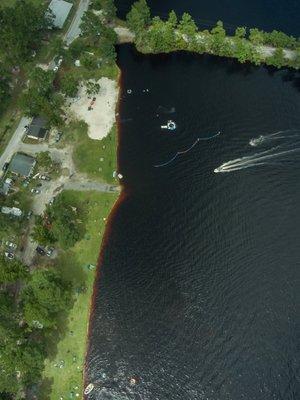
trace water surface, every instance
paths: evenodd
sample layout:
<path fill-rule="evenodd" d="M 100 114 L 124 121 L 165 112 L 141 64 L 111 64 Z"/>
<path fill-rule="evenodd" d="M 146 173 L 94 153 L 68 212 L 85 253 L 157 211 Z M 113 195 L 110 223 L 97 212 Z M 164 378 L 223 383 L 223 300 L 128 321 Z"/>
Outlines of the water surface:
<path fill-rule="evenodd" d="M 103 251 L 101 270 L 96 283 L 95 303 L 91 322 L 90 345 L 87 360 L 87 382 L 95 382 L 95 389 L 87 398 L 94 399 L 190 400 L 195 399 L 224 400 L 295 400 L 300 398 L 299 373 L 299 312 L 300 290 L 299 256 L 300 218 L 300 151 L 269 160 L 267 164 L 228 173 L 213 173 L 214 169 L 227 161 L 258 153 L 277 146 L 281 149 L 300 149 L 300 108 L 299 83 L 297 74 L 284 70 L 275 72 L 262 67 L 242 66 L 231 60 L 183 53 L 161 56 L 141 56 L 131 46 L 118 48 L 118 62 L 122 70 L 122 93 L 120 107 L 120 138 L 119 167 L 124 176 L 125 191 L 121 202 L 112 215 L 108 240 Z M 171 159 L 176 152 L 187 149 L 199 138 L 210 137 L 220 130 L 221 135 L 211 140 L 201 141 L 189 152 L 180 156 L 166 167 L 153 167 Z M 171 118 L 177 122 L 178 128 L 174 134 L 162 133 L 160 126 Z M 249 139 L 263 135 L 268 139 L 260 147 L 249 146 Z M 239 1 L 240 19 L 245 9 L 254 5 Z M 280 130 L 284 131 L 281 139 L 272 140 L 269 135 Z M 197 1 L 186 3 L 200 12 Z M 290 19 L 286 15 L 281 21 L 291 28 Z M 139 383 L 131 387 L 129 379 L 134 376 Z M 286 1 L 287 6 L 296 12 L 298 6 Z M 273 18 L 281 19 L 279 13 L 273 12 Z M 262 1 L 262 8 L 272 2 Z M 256 21 L 249 17 L 247 25 Z"/>

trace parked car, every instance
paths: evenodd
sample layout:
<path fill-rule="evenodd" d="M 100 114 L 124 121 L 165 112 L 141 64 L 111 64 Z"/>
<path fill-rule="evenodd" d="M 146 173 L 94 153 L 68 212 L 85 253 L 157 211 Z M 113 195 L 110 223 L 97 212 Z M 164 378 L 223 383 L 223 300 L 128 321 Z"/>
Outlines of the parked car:
<path fill-rule="evenodd" d="M 49 257 L 51 257 L 52 253 L 53 255 L 54 249 L 53 247 L 50 247 L 46 249 L 46 255 Z"/>
<path fill-rule="evenodd" d="M 3 171 L 7 171 L 9 164 L 8 162 L 5 162 L 2 168 Z"/>
<path fill-rule="evenodd" d="M 40 175 L 39 177 L 41 180 L 50 181 L 51 179 L 49 176 L 45 175 Z"/>
<path fill-rule="evenodd" d="M 31 217 L 33 213 L 34 212 L 30 210 L 27 214 L 27 219 L 29 220 Z"/>
<path fill-rule="evenodd" d="M 11 249 L 15 250 L 17 248 L 17 244 L 16 244 L 12 242 L 6 241 L 5 244 L 9 249 Z"/>
<path fill-rule="evenodd" d="M 32 188 L 30 192 L 34 194 L 39 194 L 42 192 L 40 190 L 36 188 Z"/>
<path fill-rule="evenodd" d="M 9 259 L 14 259 L 14 254 L 11 252 L 5 252 L 5 257 L 7 257 Z"/>
<path fill-rule="evenodd" d="M 39 246 L 37 246 L 36 251 L 37 253 L 43 256 L 46 254 L 45 249 L 43 247 Z"/>
<path fill-rule="evenodd" d="M 55 137 L 55 141 L 56 143 L 59 142 L 62 136 L 62 132 L 58 132 Z"/>

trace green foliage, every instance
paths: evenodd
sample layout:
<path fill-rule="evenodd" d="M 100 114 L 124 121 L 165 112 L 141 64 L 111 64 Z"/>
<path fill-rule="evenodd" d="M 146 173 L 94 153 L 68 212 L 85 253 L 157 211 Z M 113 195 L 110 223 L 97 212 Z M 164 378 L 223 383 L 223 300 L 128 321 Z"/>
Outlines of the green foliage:
<path fill-rule="evenodd" d="M 152 25 L 148 32 L 146 37 L 147 41 L 151 48 L 155 52 L 167 52 L 175 49 L 175 35 L 173 27 L 169 21 L 164 22 L 158 17 L 154 17 L 152 21 Z"/>
<path fill-rule="evenodd" d="M 244 27 L 237 27 L 235 31 L 235 37 L 240 38 L 245 38 L 246 34 L 246 28 Z"/>
<path fill-rule="evenodd" d="M 113 0 L 98 0 L 98 3 L 100 3 L 100 9 L 104 10 L 103 11 L 103 14 L 107 22 L 111 22 L 116 16 L 116 12 L 117 10 Z"/>
<path fill-rule="evenodd" d="M 71 74 L 65 74 L 62 78 L 60 82 L 60 88 L 63 93 L 67 96 L 71 97 L 75 97 L 77 95 L 79 83 L 78 79 L 75 75 Z"/>
<path fill-rule="evenodd" d="M 0 8 L 0 55 L 13 65 L 21 63 L 28 59 L 34 49 L 37 49 L 41 42 L 43 33 L 51 24 L 51 18 L 46 13 L 46 7 L 43 5 L 38 5 L 28 0 L 18 0 L 14 7 L 8 7 Z"/>
<path fill-rule="evenodd" d="M 23 93 L 20 99 L 20 105 L 26 116 L 37 116 L 41 115 L 47 118 L 50 125 L 60 125 L 62 120 L 61 117 L 63 101 L 60 95 L 56 94 L 53 85 L 54 75 L 54 71 L 45 71 L 37 66 L 30 75 L 30 81 L 28 89 Z"/>
<path fill-rule="evenodd" d="M 265 44 L 269 44 L 275 47 L 289 48 L 292 49 L 296 48 L 297 44 L 297 41 L 295 37 L 287 35 L 285 33 L 275 30 L 271 31 L 273 32 L 267 33 L 269 32 L 264 32 L 264 42 Z"/>
<path fill-rule="evenodd" d="M 34 240 L 38 243 L 45 246 L 56 242 L 56 240 L 53 233 L 52 234 L 51 228 L 47 223 L 42 216 L 37 216 L 35 220 L 35 225 L 34 227 L 31 235 Z"/>
<path fill-rule="evenodd" d="M 56 326 L 58 313 L 67 309 L 71 294 L 71 287 L 69 283 L 63 280 L 58 270 L 49 269 L 38 269 L 32 273 L 30 282 L 27 285 L 22 291 L 22 298 L 24 306 L 24 316 L 27 323 L 32 327 L 47 328 Z"/>
<path fill-rule="evenodd" d="M 271 65 L 277 67 L 277 68 L 281 68 L 282 66 L 286 65 L 286 61 L 284 57 L 283 49 L 281 48 L 276 48 L 272 56 L 267 58 L 266 57 L 266 61 L 267 65 Z"/>
<path fill-rule="evenodd" d="M 80 57 L 87 48 L 87 46 L 83 38 L 77 38 L 70 44 L 69 49 L 69 53 L 70 53 L 73 60 L 79 59 Z"/>
<path fill-rule="evenodd" d="M 87 53 L 80 58 L 81 65 L 90 70 L 97 68 L 97 61 L 94 55 Z"/>
<path fill-rule="evenodd" d="M 81 31 L 81 35 L 89 38 L 92 43 L 94 44 L 97 42 L 101 35 L 103 30 L 103 24 L 101 20 L 98 15 L 97 15 L 92 11 L 88 10 L 88 11 L 84 13 L 80 27 Z"/>
<path fill-rule="evenodd" d="M 104 40 L 101 42 L 101 46 L 100 49 L 102 57 L 104 58 L 106 62 L 110 63 L 115 62 L 117 56 L 116 52 L 115 47 L 109 40 Z"/>
<path fill-rule="evenodd" d="M 126 18 L 128 23 L 129 28 L 137 34 L 139 34 L 150 24 L 151 18 L 150 14 L 150 10 L 147 4 L 146 0 L 139 0 L 133 4 L 130 12 L 128 13 Z"/>
<path fill-rule="evenodd" d="M 175 29 L 176 28 L 178 23 L 178 19 L 176 14 L 174 10 L 173 10 L 169 13 L 168 22 L 173 29 Z"/>
<path fill-rule="evenodd" d="M 98 94 L 100 90 L 100 86 L 99 83 L 95 82 L 91 80 L 86 82 L 86 92 L 88 96 L 93 96 Z"/>
<path fill-rule="evenodd" d="M 8 99 L 10 96 L 10 87 L 9 85 L 11 81 L 11 76 L 8 71 L 6 67 L 1 63 L 0 64 L 0 114 L 4 109 Z"/>
<path fill-rule="evenodd" d="M 40 152 L 36 154 L 36 159 L 38 166 L 44 169 L 44 170 L 48 170 L 52 168 L 53 162 L 49 151 L 43 151 L 45 152 Z"/>
<path fill-rule="evenodd" d="M 255 45 L 260 45 L 264 43 L 264 36 L 263 32 L 256 28 L 254 28 L 249 30 L 249 40 Z"/>
<path fill-rule="evenodd" d="M 194 21 L 191 16 L 187 13 L 184 13 L 178 26 L 178 29 L 180 33 L 188 36 L 192 36 L 196 34 L 197 30 L 198 30 L 196 25 Z"/>
<path fill-rule="evenodd" d="M 28 275 L 28 268 L 23 265 L 20 261 L 15 259 L 11 260 L 7 259 L 4 255 L 0 255 L 0 284 L 11 283 L 21 280 L 23 280 L 27 279 Z"/>

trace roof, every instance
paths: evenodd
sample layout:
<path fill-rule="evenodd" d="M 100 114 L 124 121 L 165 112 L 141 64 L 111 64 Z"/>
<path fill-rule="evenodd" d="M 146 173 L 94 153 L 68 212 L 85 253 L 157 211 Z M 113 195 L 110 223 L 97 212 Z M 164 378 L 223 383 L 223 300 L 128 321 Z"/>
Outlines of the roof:
<path fill-rule="evenodd" d="M 46 135 L 47 131 L 47 130 L 45 127 L 47 123 L 47 121 L 45 118 L 41 117 L 34 117 L 32 121 L 28 128 L 27 133 L 26 131 L 27 136 L 28 136 L 39 139 L 44 139 Z"/>
<path fill-rule="evenodd" d="M 67 2 L 63 0 L 52 0 L 48 8 L 53 14 L 54 15 L 53 26 L 57 28 L 62 28 L 66 20 L 73 5 L 73 4 Z"/>
<path fill-rule="evenodd" d="M 11 185 L 5 182 L 2 182 L 0 185 L 0 194 L 5 195 L 7 195 L 11 186 Z"/>
<path fill-rule="evenodd" d="M 36 160 L 32 157 L 22 153 L 15 153 L 10 163 L 8 169 L 10 172 L 26 177 L 30 176 L 34 167 L 36 163 Z"/>

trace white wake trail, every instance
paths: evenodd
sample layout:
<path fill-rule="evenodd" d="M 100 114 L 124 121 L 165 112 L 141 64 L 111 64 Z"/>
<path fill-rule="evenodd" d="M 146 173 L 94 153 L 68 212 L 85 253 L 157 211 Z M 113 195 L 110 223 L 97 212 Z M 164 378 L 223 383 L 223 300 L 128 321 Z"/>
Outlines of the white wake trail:
<path fill-rule="evenodd" d="M 247 156 L 240 159 L 232 160 L 223 164 L 214 170 L 215 173 L 224 172 L 230 172 L 261 165 L 269 164 L 265 161 L 270 159 L 291 153 L 298 152 L 300 151 L 300 147 L 295 149 L 292 149 L 278 152 L 274 154 L 267 154 L 265 153 L 275 150 L 273 149 L 251 156 Z"/>
<path fill-rule="evenodd" d="M 250 145 L 254 147 L 261 145 L 261 144 L 272 140 L 276 140 L 290 138 L 294 138 L 299 137 L 299 130 L 297 129 L 291 129 L 289 130 L 281 130 L 274 133 L 265 135 L 261 135 L 256 138 L 252 138 L 249 142 Z M 289 133 L 289 134 L 285 135 L 283 134 L 285 133 Z M 293 134 L 291 134 L 292 132 L 296 132 Z"/>

